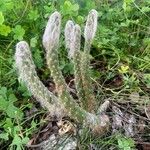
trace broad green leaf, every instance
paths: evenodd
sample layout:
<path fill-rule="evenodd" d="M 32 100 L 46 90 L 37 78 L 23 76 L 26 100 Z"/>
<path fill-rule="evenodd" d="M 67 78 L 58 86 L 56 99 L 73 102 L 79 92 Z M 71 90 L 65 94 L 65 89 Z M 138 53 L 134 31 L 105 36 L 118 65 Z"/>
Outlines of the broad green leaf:
<path fill-rule="evenodd" d="M 29 142 L 30 139 L 28 137 L 24 137 L 22 140 L 22 144 L 26 144 L 25 145 Z"/>
<path fill-rule="evenodd" d="M 69 15 L 67 14 L 71 15 L 72 11 L 72 3 L 69 1 L 65 1 L 64 4 L 61 9 L 62 9 L 62 11 L 64 15 Z"/>
<path fill-rule="evenodd" d="M 84 17 L 80 16 L 77 17 L 77 22 L 78 24 L 82 24 L 84 21 Z"/>
<path fill-rule="evenodd" d="M 30 43 L 31 47 L 36 47 L 37 43 L 37 38 L 35 37 L 33 38 L 31 38 Z"/>
<path fill-rule="evenodd" d="M 39 18 L 39 14 L 37 10 L 32 10 L 28 13 L 30 14 L 28 15 L 30 20 L 34 20 L 35 21 Z"/>
<path fill-rule="evenodd" d="M 23 145 L 28 143 L 29 139 L 28 137 L 23 138 L 23 139 L 16 134 L 15 135 L 12 142 L 11 146 L 14 145 L 18 146 L 17 147 L 16 150 L 22 150 L 22 148 L 21 148 Z"/>
<path fill-rule="evenodd" d="M 23 40 L 23 37 L 25 33 L 25 31 L 21 25 L 16 25 L 15 28 L 14 27 L 12 31 L 14 32 L 14 39 L 17 40 Z"/>
<path fill-rule="evenodd" d="M 14 105 L 10 103 L 8 106 L 6 111 L 7 115 L 11 118 L 16 118 L 20 120 L 22 119 L 23 115 L 22 111 L 18 108 L 14 106 Z"/>
<path fill-rule="evenodd" d="M 35 129 L 37 126 L 36 122 L 33 120 L 32 119 L 31 126 L 31 127 Z"/>
<path fill-rule="evenodd" d="M 7 88 L 5 87 L 1 87 L 0 91 L 0 95 L 4 97 L 6 100 L 7 96 Z"/>
<path fill-rule="evenodd" d="M 31 93 L 27 88 L 24 83 L 21 83 L 19 87 L 18 88 L 18 92 L 21 92 L 23 94 L 21 95 L 27 98 L 31 96 L 32 94 Z"/>
<path fill-rule="evenodd" d="M 6 111 L 4 110 L 6 110 L 9 103 L 5 98 L 0 95 L 0 110 Z"/>
<path fill-rule="evenodd" d="M 9 134 L 7 133 L 0 133 L 0 139 L 2 139 L 6 141 L 9 140 Z"/>
<path fill-rule="evenodd" d="M 13 132 L 14 135 L 19 133 L 23 128 L 22 126 L 18 125 L 19 126 L 15 126 Z"/>
<path fill-rule="evenodd" d="M 1 25 L 0 26 L 0 35 L 7 36 L 8 36 L 8 35 L 11 31 L 11 30 L 10 26 L 7 26 L 3 24 Z"/>
<path fill-rule="evenodd" d="M 63 5 L 64 9 L 69 9 L 72 5 L 70 1 L 65 1 L 64 6 Z"/>
<path fill-rule="evenodd" d="M 12 10 L 14 6 L 14 2 L 11 0 L 0 0 L 0 10 L 4 12 L 7 12 Z"/>
<path fill-rule="evenodd" d="M 79 9 L 79 5 L 78 4 L 74 4 L 73 6 L 72 4 L 72 10 L 74 11 L 78 11 Z"/>
<path fill-rule="evenodd" d="M 11 145 L 21 145 L 22 143 L 21 137 L 19 137 L 16 133 L 14 137 Z"/>
<path fill-rule="evenodd" d="M 17 101 L 17 99 L 15 95 L 14 94 L 10 94 L 8 100 L 9 98 L 9 102 L 12 103 L 16 101 Z"/>
<path fill-rule="evenodd" d="M 2 12 L 0 10 L 0 25 L 2 25 L 4 21 L 4 17 Z"/>
<path fill-rule="evenodd" d="M 12 134 L 12 133 L 14 126 L 11 118 L 6 118 L 5 123 L 3 127 L 6 132 L 10 134 Z"/>

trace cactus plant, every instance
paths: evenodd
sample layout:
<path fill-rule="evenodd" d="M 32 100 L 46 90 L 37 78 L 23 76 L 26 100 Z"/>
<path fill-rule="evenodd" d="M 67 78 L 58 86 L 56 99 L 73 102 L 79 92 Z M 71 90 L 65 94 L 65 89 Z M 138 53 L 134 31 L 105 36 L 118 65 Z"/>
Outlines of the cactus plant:
<path fill-rule="evenodd" d="M 91 10 L 89 13 L 86 24 L 84 32 L 85 43 L 84 46 L 84 51 L 82 56 L 81 67 L 81 72 L 83 84 L 83 88 L 85 93 L 85 100 L 84 105 L 86 110 L 94 113 L 94 109 L 95 110 L 97 105 L 96 104 L 95 96 L 93 94 L 92 86 L 90 77 L 89 72 L 89 62 L 90 64 L 89 56 L 91 45 L 93 39 L 95 35 L 97 27 L 97 11 L 95 10 Z"/>
<path fill-rule="evenodd" d="M 92 85 L 91 85 L 88 67 L 89 67 L 89 60 L 88 56 L 90 51 L 90 46 L 95 35 L 97 23 L 97 14 L 95 10 L 92 10 L 89 15 L 87 21 L 84 34 L 85 34 L 85 47 L 83 55 L 81 55 L 80 50 L 81 34 L 81 30 L 79 25 L 74 25 L 72 21 L 68 21 L 66 25 L 65 32 L 65 36 L 66 46 L 69 50 L 69 57 L 73 58 L 75 77 L 75 81 L 78 97 L 83 105 L 79 106 L 79 104 L 74 100 L 72 96 L 69 92 L 66 83 L 59 66 L 58 52 L 60 32 L 61 20 L 61 16 L 58 12 L 54 12 L 50 17 L 47 24 L 43 37 L 43 45 L 46 51 L 46 61 L 56 86 L 57 96 L 56 96 L 46 88 L 40 80 L 35 70 L 35 67 L 28 44 L 24 41 L 19 42 L 16 47 L 16 51 L 15 55 L 16 65 L 19 75 L 19 79 L 24 82 L 35 98 L 40 102 L 43 107 L 47 108 L 50 113 L 58 117 L 62 117 L 66 115 L 70 117 L 76 121 L 92 129 L 92 131 L 100 134 L 104 133 L 108 127 L 109 119 L 107 115 L 102 114 L 96 115 L 94 109 L 96 102 L 95 97 L 92 90 L 90 90 Z"/>

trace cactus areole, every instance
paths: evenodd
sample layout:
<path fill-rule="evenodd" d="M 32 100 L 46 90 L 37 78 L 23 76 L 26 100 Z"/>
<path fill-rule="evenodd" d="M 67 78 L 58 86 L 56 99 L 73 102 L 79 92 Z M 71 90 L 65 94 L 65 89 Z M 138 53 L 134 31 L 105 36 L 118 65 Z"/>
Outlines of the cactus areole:
<path fill-rule="evenodd" d="M 96 99 L 94 93 L 92 89 L 92 84 L 91 79 L 89 75 L 89 56 L 91 44 L 96 32 L 97 24 L 97 10 L 91 10 L 88 15 L 84 33 L 85 40 L 84 51 L 81 56 L 80 50 L 81 36 L 81 30 L 79 25 L 75 24 L 70 20 L 66 23 L 65 32 L 65 37 L 66 47 L 68 50 L 68 55 L 71 61 L 73 61 L 74 67 L 74 72 L 75 84 L 78 98 L 80 102 L 80 105 L 76 102 L 70 94 L 66 83 L 59 66 L 58 53 L 58 48 L 61 29 L 61 17 L 60 13 L 56 11 L 50 16 L 47 24 L 45 30 L 43 37 L 43 45 L 46 51 L 46 59 L 47 65 L 51 72 L 51 75 L 55 83 L 57 92 L 57 96 L 56 96 L 46 88 L 37 75 L 34 63 L 32 59 L 32 55 L 28 44 L 24 41 L 17 43 L 16 48 L 15 59 L 19 77 L 19 81 L 21 81 L 25 83 L 28 89 L 32 94 L 36 100 L 40 102 L 42 106 L 48 110 L 52 116 L 56 116 L 57 118 L 61 118 L 65 116 L 69 116 L 71 118 L 87 127 L 91 128 L 93 132 L 100 135 L 104 133 L 108 130 L 109 124 L 109 120 L 108 116 L 104 114 L 105 113 L 96 115 Z"/>

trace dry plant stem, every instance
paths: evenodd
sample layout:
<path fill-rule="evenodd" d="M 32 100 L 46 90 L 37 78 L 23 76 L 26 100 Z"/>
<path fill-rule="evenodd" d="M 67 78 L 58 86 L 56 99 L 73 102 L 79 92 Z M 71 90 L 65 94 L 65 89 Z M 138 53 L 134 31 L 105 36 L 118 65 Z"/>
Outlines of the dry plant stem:
<path fill-rule="evenodd" d="M 29 45 L 24 41 L 22 41 L 17 44 L 16 49 L 15 57 L 16 63 L 16 67 L 18 71 L 20 81 L 23 81 L 26 85 L 29 90 L 33 95 L 36 99 L 36 100 L 40 102 L 43 107 L 48 109 L 48 110 L 52 116 L 61 117 L 63 117 L 65 112 L 65 108 L 60 103 L 60 102 L 57 97 L 46 88 L 40 80 L 36 72 L 34 63 L 32 59 L 31 50 L 30 52 Z"/>

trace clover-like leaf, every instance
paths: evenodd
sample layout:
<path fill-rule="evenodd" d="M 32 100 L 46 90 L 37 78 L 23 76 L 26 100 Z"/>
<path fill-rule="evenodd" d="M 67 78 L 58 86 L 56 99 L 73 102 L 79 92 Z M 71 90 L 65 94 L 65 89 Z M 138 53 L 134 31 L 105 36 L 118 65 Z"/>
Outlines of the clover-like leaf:
<path fill-rule="evenodd" d="M 76 16 L 77 13 L 79 9 L 79 5 L 77 4 L 72 4 L 70 1 L 66 0 L 64 3 L 64 4 L 61 9 L 62 9 L 63 14 L 65 15 L 69 15 Z"/>
<path fill-rule="evenodd" d="M 31 10 L 28 15 L 30 20 L 36 21 L 39 17 L 39 14 L 37 10 Z"/>
<path fill-rule="evenodd" d="M 37 43 L 38 43 L 37 38 L 38 37 L 33 37 L 35 38 L 31 38 L 30 43 L 31 47 L 36 47 Z"/>
<path fill-rule="evenodd" d="M 0 110 L 4 110 L 3 111 L 7 109 L 8 104 L 8 100 L 7 102 L 6 99 L 0 95 Z"/>
<path fill-rule="evenodd" d="M 0 26 L 0 35 L 7 36 L 9 36 L 7 35 L 11 32 L 11 28 L 10 27 L 3 24 L 1 25 Z"/>
<path fill-rule="evenodd" d="M 17 99 L 15 95 L 14 94 L 10 94 L 8 100 L 9 98 L 9 102 L 12 103 L 16 101 L 17 101 Z"/>
<path fill-rule="evenodd" d="M 7 97 L 7 88 L 5 87 L 1 87 L 0 90 L 0 95 L 6 99 Z"/>
<path fill-rule="evenodd" d="M 25 33 L 25 31 L 21 25 L 16 25 L 15 28 L 14 27 L 12 31 L 14 32 L 14 39 L 17 40 L 23 40 L 23 37 Z"/>
<path fill-rule="evenodd" d="M 22 119 L 23 115 L 22 111 L 18 108 L 13 105 L 14 104 L 9 104 L 6 111 L 7 115 L 11 118 L 16 118 L 20 120 Z"/>
<path fill-rule="evenodd" d="M 0 133 L 0 139 L 2 139 L 6 141 L 9 139 L 9 134 L 7 133 L 2 133 L 4 132 Z"/>

